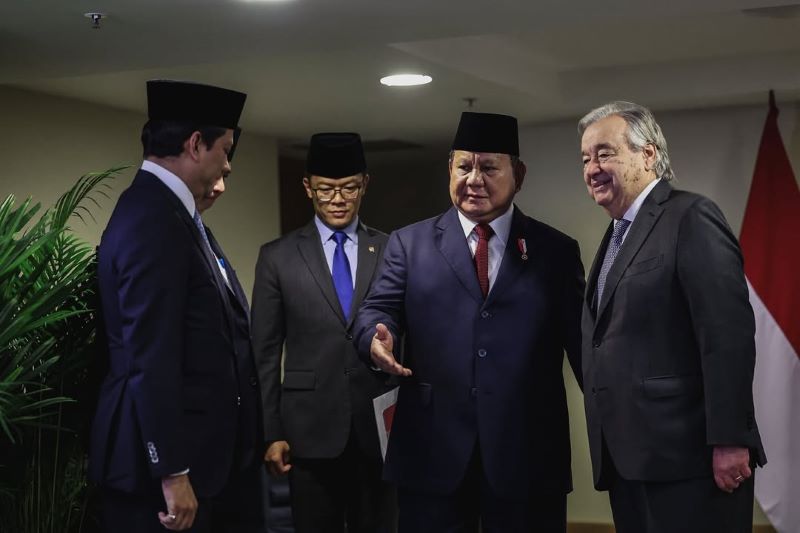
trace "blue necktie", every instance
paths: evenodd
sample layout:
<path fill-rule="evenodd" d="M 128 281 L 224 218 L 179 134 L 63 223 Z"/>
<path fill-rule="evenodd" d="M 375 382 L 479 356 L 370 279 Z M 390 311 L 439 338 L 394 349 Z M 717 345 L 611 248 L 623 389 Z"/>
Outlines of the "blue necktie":
<path fill-rule="evenodd" d="M 193 219 L 198 230 L 208 250 L 211 252 L 212 256 L 215 256 L 206 232 L 205 228 L 198 211 L 195 211 Z"/>
<path fill-rule="evenodd" d="M 208 250 L 218 266 L 223 280 L 228 288 L 233 292 L 233 289 L 228 278 L 228 275 L 225 269 L 222 259 L 217 257 L 211 245 L 204 225 L 198 211 L 195 211 L 193 218 L 195 224 Z"/>
<path fill-rule="evenodd" d="M 331 238 L 336 241 L 336 247 L 334 253 L 332 267 L 332 278 L 335 289 L 346 320 L 348 319 L 353 297 L 353 284 L 349 261 L 344 249 L 344 244 L 348 237 L 343 231 L 335 231 Z"/>
<path fill-rule="evenodd" d="M 597 284 L 597 309 L 600 309 L 601 300 L 607 275 L 617 255 L 622 244 L 624 234 L 631 222 L 625 219 L 616 221 L 598 277 Z"/>

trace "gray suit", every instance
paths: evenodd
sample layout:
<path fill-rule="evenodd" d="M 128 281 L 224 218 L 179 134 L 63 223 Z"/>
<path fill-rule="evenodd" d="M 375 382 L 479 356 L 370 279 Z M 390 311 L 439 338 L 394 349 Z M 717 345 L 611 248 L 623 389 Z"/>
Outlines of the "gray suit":
<path fill-rule="evenodd" d="M 663 180 L 655 186 L 643 203 L 608 274 L 599 310 L 595 301 L 598 274 L 612 232 L 609 226 L 589 275 L 583 318 L 583 363 L 585 402 L 595 485 L 600 490 L 611 488 L 614 508 L 615 479 L 656 484 L 665 495 L 664 504 L 674 511 L 665 513 L 676 526 L 659 525 L 658 531 L 695 531 L 681 521 L 698 518 L 692 525 L 699 531 L 739 531 L 738 526 L 722 526 L 719 517 L 732 518 L 731 506 L 740 508 L 745 516 L 752 511 L 752 491 L 747 502 L 745 489 L 730 496 L 715 488 L 711 478 L 713 446 L 738 446 L 750 448 L 751 459 L 759 464 L 766 462 L 754 416 L 752 385 L 755 358 L 753 313 L 749 303 L 739 247 L 718 207 L 704 196 L 675 190 Z M 699 518 L 689 513 L 681 498 L 695 502 L 688 507 L 701 511 Z M 618 531 L 627 531 L 621 525 L 615 509 Z M 674 494 L 666 494 L 669 486 L 675 486 Z"/>
<path fill-rule="evenodd" d="M 359 463 L 375 465 L 369 492 L 375 493 L 375 483 L 380 484 L 380 454 L 372 403 L 373 398 L 387 391 L 392 383 L 385 374 L 371 370 L 360 361 L 352 341 L 351 329 L 356 310 L 367 292 L 388 236 L 362 224 L 358 228 L 358 259 L 350 321 L 344 319 L 314 220 L 302 228 L 262 246 L 257 263 L 252 309 L 252 334 L 254 351 L 262 389 L 265 442 L 287 440 L 291 448 L 293 508 L 303 488 L 298 488 L 292 477 L 305 468 L 327 467 L 324 460 L 340 458 L 345 455 Z M 345 478 L 339 485 L 325 489 L 325 493 L 346 490 Z M 281 356 L 285 345 L 284 377 L 281 384 Z"/>

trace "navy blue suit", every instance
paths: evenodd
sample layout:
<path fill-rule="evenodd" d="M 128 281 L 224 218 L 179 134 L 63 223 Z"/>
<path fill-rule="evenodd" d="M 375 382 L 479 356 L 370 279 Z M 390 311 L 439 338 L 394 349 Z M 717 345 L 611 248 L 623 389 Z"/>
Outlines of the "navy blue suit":
<path fill-rule="evenodd" d="M 260 400 L 252 353 L 250 349 L 247 304 L 234 272 L 226 261 L 232 291 L 226 286 L 215 261 L 183 203 L 156 176 L 140 170 L 129 188 L 121 196 L 101 240 L 98 255 L 98 281 L 109 349 L 109 372 L 103 382 L 92 430 L 90 477 L 105 488 L 127 494 L 147 496 L 159 500 L 161 477 L 190 469 L 189 477 L 202 509 L 203 499 L 217 497 L 240 472 L 252 470 L 260 458 Z M 217 246 L 217 255 L 224 256 Z"/>
<path fill-rule="evenodd" d="M 570 450 L 567 407 L 562 368 L 565 347 L 575 376 L 580 379 L 580 312 L 584 281 L 577 242 L 514 209 L 510 234 L 497 277 L 486 300 L 482 297 L 471 252 L 454 207 L 440 216 L 398 230 L 390 236 L 383 263 L 357 317 L 354 331 L 361 356 L 367 361 L 376 323 L 386 324 L 396 340 L 405 334 L 404 363 L 414 374 L 402 380 L 385 465 L 385 478 L 412 490 L 446 493 L 455 490 L 465 474 L 478 444 L 483 471 L 494 492 L 508 499 L 525 498 L 536 492 L 568 493 L 571 489 Z M 526 241 L 528 259 L 523 259 L 519 246 L 520 238 Z"/>

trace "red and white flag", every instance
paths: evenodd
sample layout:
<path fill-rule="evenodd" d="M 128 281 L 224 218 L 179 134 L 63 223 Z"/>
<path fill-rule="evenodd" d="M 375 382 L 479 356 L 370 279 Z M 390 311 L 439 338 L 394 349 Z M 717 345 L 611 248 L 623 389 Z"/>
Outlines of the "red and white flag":
<path fill-rule="evenodd" d="M 775 528 L 781 533 L 800 533 L 800 192 L 777 124 L 778 110 L 771 92 L 770 104 L 758 154 L 740 238 L 750 292 L 750 299 L 756 318 L 756 365 L 754 383 L 754 396 L 757 421 L 769 463 L 755 474 L 755 493 L 757 500 Z"/>

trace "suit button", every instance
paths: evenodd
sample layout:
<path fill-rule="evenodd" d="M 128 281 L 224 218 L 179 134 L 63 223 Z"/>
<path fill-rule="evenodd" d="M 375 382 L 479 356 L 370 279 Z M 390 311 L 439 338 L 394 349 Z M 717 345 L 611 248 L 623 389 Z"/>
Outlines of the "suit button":
<path fill-rule="evenodd" d="M 471 387 L 470 393 L 471 397 L 477 397 L 478 393 L 478 388 L 474 387 L 472 389 Z"/>
<path fill-rule="evenodd" d="M 482 311 L 480 316 L 485 319 L 490 317 L 491 316 L 489 312 L 487 311 Z"/>
<path fill-rule="evenodd" d="M 251 386 L 256 387 L 258 384 L 258 379 L 254 376 L 251 375 L 250 378 L 249 382 Z"/>
<path fill-rule="evenodd" d="M 352 341 L 353 339 L 353 335 L 349 333 L 348 332 L 345 336 L 345 339 L 349 341 Z"/>
<path fill-rule="evenodd" d="M 486 349 L 480 348 L 477 353 L 478 357 L 482 358 L 486 357 L 487 353 Z"/>

